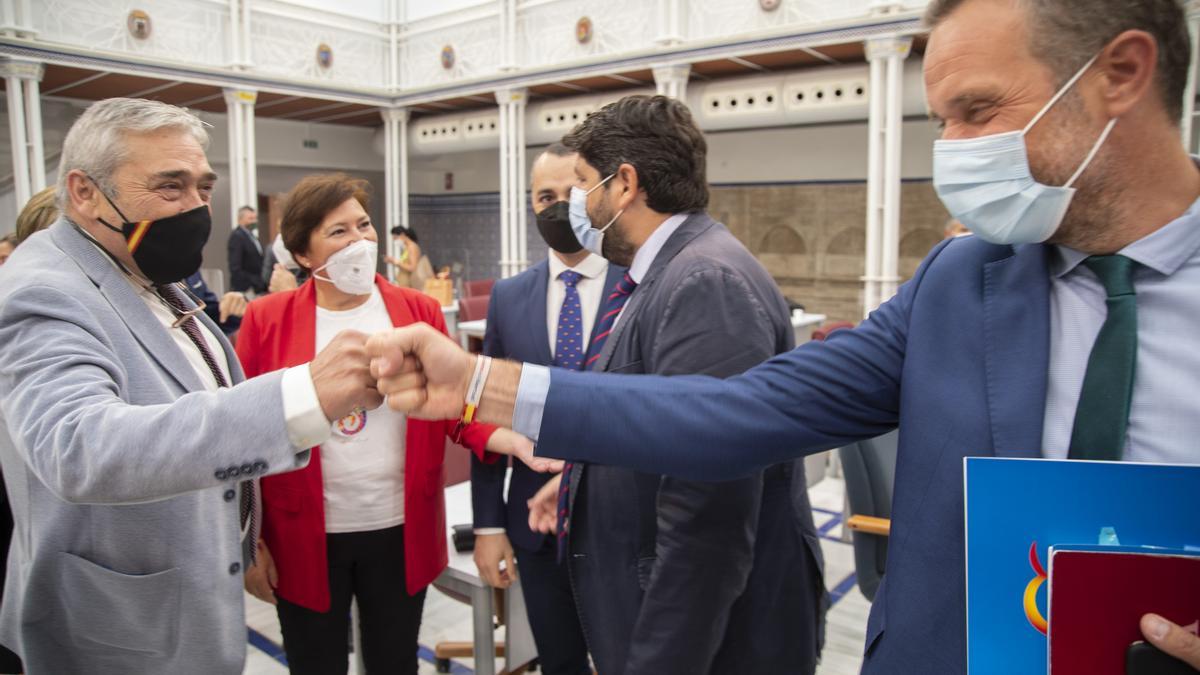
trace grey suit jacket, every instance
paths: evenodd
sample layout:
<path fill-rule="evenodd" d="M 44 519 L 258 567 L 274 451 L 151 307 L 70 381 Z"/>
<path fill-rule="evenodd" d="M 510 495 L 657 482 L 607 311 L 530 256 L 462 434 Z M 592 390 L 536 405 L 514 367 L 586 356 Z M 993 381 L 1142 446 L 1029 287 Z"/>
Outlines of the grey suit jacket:
<path fill-rule="evenodd" d="M 62 220 L 30 238 L 0 270 L 0 458 L 15 521 L 0 619 L 0 641 L 21 655 L 28 673 L 241 673 L 246 647 L 237 482 L 300 467 L 308 462 L 308 451 L 290 446 L 283 411 L 279 371 L 246 382 L 230 344 L 203 313 L 197 315 L 221 341 L 235 387 L 207 392 L 186 357 L 122 273 L 68 222 Z"/>
<path fill-rule="evenodd" d="M 811 673 L 819 653 L 825 602 L 821 554 L 807 498 L 802 460 L 747 477 L 720 483 L 681 480 L 604 465 L 576 464 L 571 473 L 570 569 L 589 646 L 599 671 L 610 675 L 685 674 L 740 672 Z M 768 273 L 724 226 L 700 212 L 694 213 L 671 235 L 629 300 L 593 369 L 628 374 L 734 376 L 794 346 L 786 302 Z"/>

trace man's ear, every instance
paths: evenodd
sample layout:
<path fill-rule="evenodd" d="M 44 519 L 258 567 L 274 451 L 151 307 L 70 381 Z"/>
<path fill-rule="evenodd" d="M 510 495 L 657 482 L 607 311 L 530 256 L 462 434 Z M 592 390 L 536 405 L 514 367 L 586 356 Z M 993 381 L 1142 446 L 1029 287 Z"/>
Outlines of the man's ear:
<path fill-rule="evenodd" d="M 103 199 L 95 185 L 82 170 L 74 169 L 67 174 L 66 184 L 68 196 L 68 202 L 74 210 L 89 219 L 94 219 L 101 215 L 100 207 L 98 202 Z"/>
<path fill-rule="evenodd" d="M 1135 107 L 1148 95 L 1153 96 L 1152 88 L 1157 68 L 1159 46 L 1153 36 L 1142 30 L 1127 30 L 1116 37 L 1105 47 L 1097 61 L 1104 79 L 1101 91 L 1102 102 L 1106 109 L 1106 116 L 1110 118 L 1120 117 Z"/>
<path fill-rule="evenodd" d="M 618 198 L 617 205 L 617 209 L 628 209 L 636 199 L 638 194 L 642 189 L 640 185 L 639 177 L 636 168 L 631 164 L 627 163 L 623 163 L 618 167 L 616 179 L 620 179 L 622 186 L 622 191 Z"/>

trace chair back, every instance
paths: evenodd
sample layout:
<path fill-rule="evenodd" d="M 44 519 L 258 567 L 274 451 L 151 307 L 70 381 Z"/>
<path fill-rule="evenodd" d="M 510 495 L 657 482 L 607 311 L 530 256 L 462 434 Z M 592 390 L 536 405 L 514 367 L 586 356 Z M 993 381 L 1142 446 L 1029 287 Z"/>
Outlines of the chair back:
<path fill-rule="evenodd" d="M 852 444 L 839 450 L 845 481 L 846 493 L 851 515 L 863 515 L 890 519 L 895 478 L 898 441 L 898 431 L 893 431 L 881 436 Z M 855 531 L 852 533 L 858 585 L 865 596 L 872 601 L 885 571 L 888 537 Z"/>
<path fill-rule="evenodd" d="M 488 295 L 459 298 L 459 305 L 458 322 L 462 322 L 486 319 L 490 298 Z"/>
<path fill-rule="evenodd" d="M 463 286 L 463 292 L 466 297 L 489 296 L 495 283 L 495 279 L 485 279 L 487 280 L 466 281 Z"/>

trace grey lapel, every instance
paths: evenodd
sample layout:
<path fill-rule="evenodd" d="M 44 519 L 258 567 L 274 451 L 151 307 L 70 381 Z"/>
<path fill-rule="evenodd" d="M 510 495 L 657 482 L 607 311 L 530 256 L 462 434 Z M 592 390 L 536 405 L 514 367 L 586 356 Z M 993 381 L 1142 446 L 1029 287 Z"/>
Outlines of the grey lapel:
<path fill-rule="evenodd" d="M 203 383 L 165 328 L 146 305 L 131 283 L 101 251 L 64 219 L 60 218 L 50 229 L 51 236 L 56 244 L 94 283 L 135 337 L 166 372 L 170 374 L 186 392 L 204 390 Z"/>

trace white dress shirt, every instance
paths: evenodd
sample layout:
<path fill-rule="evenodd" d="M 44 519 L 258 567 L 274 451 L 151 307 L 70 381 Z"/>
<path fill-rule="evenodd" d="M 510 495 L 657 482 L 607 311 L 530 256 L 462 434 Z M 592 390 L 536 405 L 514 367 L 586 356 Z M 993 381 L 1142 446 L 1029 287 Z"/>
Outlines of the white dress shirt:
<path fill-rule="evenodd" d="M 587 349 L 597 314 L 606 291 L 604 287 L 609 263 L 603 257 L 591 254 L 576 266 L 568 268 L 552 251 L 549 257 L 549 281 L 547 287 L 546 306 L 547 310 L 546 325 L 552 357 L 554 356 L 559 318 L 566 291 L 565 283 L 558 278 L 561 273 L 569 269 L 577 272 L 582 275 L 576 286 L 580 299 L 583 322 L 583 351 Z"/>

